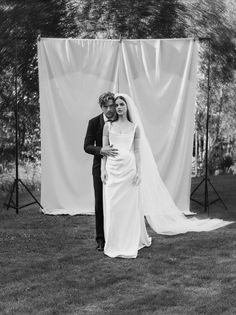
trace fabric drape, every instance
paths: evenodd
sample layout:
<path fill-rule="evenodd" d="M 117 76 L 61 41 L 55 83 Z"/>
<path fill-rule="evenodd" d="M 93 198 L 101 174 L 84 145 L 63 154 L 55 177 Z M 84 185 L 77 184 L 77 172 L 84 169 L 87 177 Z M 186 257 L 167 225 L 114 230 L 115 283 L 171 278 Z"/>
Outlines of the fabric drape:
<path fill-rule="evenodd" d="M 75 39 L 50 39 L 42 38 L 38 43 L 40 99 L 42 156 L 41 202 L 44 207 L 44 212 L 50 214 L 94 214 L 94 203 L 92 177 L 91 171 L 93 158 L 83 151 L 83 143 L 88 120 L 100 112 L 98 101 L 99 95 L 106 91 L 121 92 L 132 96 L 141 114 L 143 125 L 162 178 L 166 186 L 179 209 L 184 212 L 189 212 L 189 203 L 193 131 L 194 121 L 196 77 L 198 43 L 192 39 L 144 40 L 97 40 Z"/>

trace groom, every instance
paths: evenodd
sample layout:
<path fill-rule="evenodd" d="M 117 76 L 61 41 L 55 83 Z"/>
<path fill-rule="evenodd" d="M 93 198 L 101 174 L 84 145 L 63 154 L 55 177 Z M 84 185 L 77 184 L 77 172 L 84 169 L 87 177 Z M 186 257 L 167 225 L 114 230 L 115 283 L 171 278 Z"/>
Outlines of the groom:
<path fill-rule="evenodd" d="M 84 150 L 88 153 L 94 155 L 92 171 L 93 177 L 93 181 L 95 200 L 95 213 L 96 229 L 96 233 L 97 251 L 103 251 L 105 242 L 104 235 L 103 212 L 103 196 L 101 176 L 101 160 L 102 156 L 116 156 L 119 151 L 111 146 L 102 147 L 102 141 L 103 127 L 106 121 L 113 121 L 115 114 L 115 98 L 114 94 L 110 92 L 106 92 L 99 97 L 99 103 L 102 113 L 89 121 L 85 138 L 84 143 Z"/>

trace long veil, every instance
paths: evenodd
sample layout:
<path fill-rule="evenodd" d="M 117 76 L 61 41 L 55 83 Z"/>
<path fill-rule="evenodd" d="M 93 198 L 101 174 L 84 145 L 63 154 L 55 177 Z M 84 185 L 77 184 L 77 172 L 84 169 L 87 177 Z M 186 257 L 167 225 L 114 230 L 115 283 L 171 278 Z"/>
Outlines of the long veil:
<path fill-rule="evenodd" d="M 154 231 L 159 234 L 172 235 L 183 233 L 190 231 L 210 231 L 227 225 L 234 222 L 225 221 L 218 219 L 206 219 L 188 218 L 178 209 L 164 183 L 161 178 L 149 143 L 147 139 L 141 118 L 137 108 L 131 97 L 125 94 L 119 93 L 114 97 L 122 96 L 126 99 L 128 107 L 130 118 L 133 122 L 139 126 L 141 135 L 140 144 L 141 166 L 141 173 L 140 196 L 141 210 L 146 217 L 149 224 Z"/>

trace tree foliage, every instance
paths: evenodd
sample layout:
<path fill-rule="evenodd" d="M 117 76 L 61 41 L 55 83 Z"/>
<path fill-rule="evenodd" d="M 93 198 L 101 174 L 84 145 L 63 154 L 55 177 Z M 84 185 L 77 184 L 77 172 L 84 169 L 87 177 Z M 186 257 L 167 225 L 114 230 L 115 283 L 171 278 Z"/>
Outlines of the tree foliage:
<path fill-rule="evenodd" d="M 14 138 L 15 118 L 14 113 L 16 102 L 16 84 L 17 86 L 17 95 L 19 110 L 19 142 L 21 157 L 34 159 L 39 156 L 40 152 L 39 102 L 37 62 L 37 36 L 40 32 L 44 37 L 64 37 L 74 35 L 77 30 L 74 20 L 73 15 L 65 1 L 45 0 L 34 0 L 30 1 L 18 0 L 9 0 L 4 2 L 0 6 L 0 18 L 2 22 L 0 28 L 0 78 L 1 82 L 0 89 L 0 117 L 2 127 L 0 133 L 2 146 L 4 149 L 5 154 L 2 158 L 11 157 L 14 146 Z"/>
<path fill-rule="evenodd" d="M 236 54 L 236 5 L 235 1 L 229 0 L 217 0 L 213 1 L 209 0 L 183 0 L 183 3 L 186 7 L 185 29 L 187 36 L 210 38 L 210 41 L 200 41 L 200 62 L 198 86 L 197 107 L 196 119 L 198 132 L 205 134 L 206 118 L 206 110 L 208 90 L 208 63 L 210 54 L 210 89 L 209 93 L 210 107 L 210 133 L 210 142 L 213 146 L 225 137 L 232 136 L 236 136 L 235 126 L 232 124 L 235 117 L 236 95 L 233 86 L 235 86 Z"/>
<path fill-rule="evenodd" d="M 211 47 L 205 42 L 201 42 L 200 57 L 199 80 L 196 121 L 200 132 L 204 133 L 206 113 L 208 55 L 211 54 L 211 61 L 210 82 L 211 86 L 210 95 L 211 114 L 210 133 L 213 140 L 223 135 L 232 133 L 235 116 L 236 96 L 234 91 L 236 62 L 236 4 L 234 0 L 125 0 L 30 0 L 7 0 L 0 3 L 0 33 L 0 120 L 1 126 L 0 133 L 1 141 L 0 160 L 2 152 L 12 152 L 14 145 L 15 74 L 17 69 L 18 102 L 19 106 L 20 149 L 23 157 L 36 157 L 40 152 L 39 100 L 38 93 L 37 50 L 36 38 L 39 33 L 44 37 L 116 38 L 154 38 L 211 37 Z"/>
<path fill-rule="evenodd" d="M 94 0 L 82 0 L 76 1 L 77 5 L 77 20 L 80 27 L 80 33 L 81 37 L 92 38 L 102 37 L 109 38 L 164 38 L 179 37 L 184 35 L 184 30 L 179 20 L 179 13 L 185 10 L 185 6 L 177 0 L 129 0 L 125 1 L 119 0 L 102 0 L 98 2 Z"/>

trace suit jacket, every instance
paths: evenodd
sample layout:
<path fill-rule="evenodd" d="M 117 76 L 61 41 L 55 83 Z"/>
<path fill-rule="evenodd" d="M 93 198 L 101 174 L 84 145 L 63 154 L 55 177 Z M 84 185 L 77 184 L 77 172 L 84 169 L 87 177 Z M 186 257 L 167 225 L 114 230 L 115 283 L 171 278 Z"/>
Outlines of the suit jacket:
<path fill-rule="evenodd" d="M 92 172 L 93 176 L 97 176 L 100 177 L 101 172 L 100 167 L 101 169 L 101 161 L 102 155 L 101 157 L 100 151 L 102 147 L 102 136 L 103 132 L 104 122 L 103 114 L 101 114 L 89 120 L 89 121 L 87 130 L 84 142 L 84 151 L 88 153 L 94 155 Z"/>

